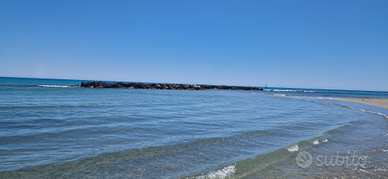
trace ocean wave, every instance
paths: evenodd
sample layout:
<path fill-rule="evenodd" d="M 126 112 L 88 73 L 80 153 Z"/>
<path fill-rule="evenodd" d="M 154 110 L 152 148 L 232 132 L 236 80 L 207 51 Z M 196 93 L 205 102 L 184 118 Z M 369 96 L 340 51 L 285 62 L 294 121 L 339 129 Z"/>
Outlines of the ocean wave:
<path fill-rule="evenodd" d="M 292 95 L 284 94 L 274 94 L 270 96 L 272 96 L 279 97 L 283 97 L 290 96 Z"/>
<path fill-rule="evenodd" d="M 38 85 L 39 87 L 43 87 L 56 88 L 66 88 L 70 86 L 53 85 Z"/>
<path fill-rule="evenodd" d="M 66 88 L 70 86 L 58 85 L 37 85 L 21 84 L 0 84 L 0 86 L 13 87 L 47 87 L 54 88 L 52 87 L 61 88 Z"/>
<path fill-rule="evenodd" d="M 270 90 L 263 90 L 266 91 L 283 92 L 297 92 L 312 93 L 326 93 L 328 92 L 320 91 L 316 91 L 302 90 L 283 90 L 277 89 L 274 89 Z"/>
<path fill-rule="evenodd" d="M 223 168 L 198 175 L 189 177 L 182 177 L 189 179 L 197 179 L 220 178 L 249 178 L 257 176 L 256 174 L 259 174 L 267 168 L 285 162 L 291 158 L 294 158 L 296 154 L 294 152 L 307 150 L 314 146 L 311 141 L 318 141 L 327 142 L 326 138 L 322 136 L 309 140 L 304 140 L 297 143 L 289 146 L 285 148 L 282 148 L 272 152 L 262 154 L 257 156 L 253 159 L 248 159 L 234 163 L 233 165 L 230 165 Z"/>
<path fill-rule="evenodd" d="M 13 87 L 38 87 L 38 85 L 31 85 L 25 84 L 27 85 L 19 84 L 0 84 L 0 86 Z"/>
<path fill-rule="evenodd" d="M 230 165 L 218 170 L 209 172 L 210 173 L 199 175 L 201 176 L 194 177 L 197 179 L 212 179 L 225 178 L 229 178 L 236 172 L 236 168 L 234 163 L 233 165 Z"/>
<path fill-rule="evenodd" d="M 288 147 L 287 146 L 287 150 L 291 152 L 295 152 L 299 150 L 299 148 L 298 144 L 293 144 L 295 145 L 292 145 Z"/>
<path fill-rule="evenodd" d="M 319 144 L 319 140 L 317 140 L 313 141 L 314 146 L 315 145 L 318 145 Z"/>

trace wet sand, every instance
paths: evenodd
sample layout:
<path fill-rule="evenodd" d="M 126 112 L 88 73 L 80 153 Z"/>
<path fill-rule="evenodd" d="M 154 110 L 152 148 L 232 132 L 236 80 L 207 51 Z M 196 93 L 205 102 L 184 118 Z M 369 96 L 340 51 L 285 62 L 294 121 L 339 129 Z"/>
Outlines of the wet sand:
<path fill-rule="evenodd" d="M 388 109 L 388 98 L 330 98 L 328 99 L 343 101 L 359 103 L 361 103 L 376 106 L 381 107 L 387 109 Z"/>

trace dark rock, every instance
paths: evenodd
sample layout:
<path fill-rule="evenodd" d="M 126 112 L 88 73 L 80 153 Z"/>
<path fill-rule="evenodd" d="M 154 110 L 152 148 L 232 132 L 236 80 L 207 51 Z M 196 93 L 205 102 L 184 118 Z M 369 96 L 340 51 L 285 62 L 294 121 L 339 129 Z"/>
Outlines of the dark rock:
<path fill-rule="evenodd" d="M 116 88 L 137 89 L 156 89 L 177 90 L 204 90 L 208 89 L 219 90 L 258 90 L 263 91 L 263 88 L 253 87 L 239 86 L 213 85 L 199 84 L 201 85 L 195 84 L 194 85 L 188 84 L 179 84 L 153 83 L 149 84 L 141 83 L 125 83 L 121 82 L 109 83 L 100 81 L 96 82 L 94 81 L 90 81 L 88 82 L 82 82 L 81 85 L 77 85 L 81 87 L 96 88 Z M 78 86 L 76 85 L 70 85 L 73 86 Z"/>

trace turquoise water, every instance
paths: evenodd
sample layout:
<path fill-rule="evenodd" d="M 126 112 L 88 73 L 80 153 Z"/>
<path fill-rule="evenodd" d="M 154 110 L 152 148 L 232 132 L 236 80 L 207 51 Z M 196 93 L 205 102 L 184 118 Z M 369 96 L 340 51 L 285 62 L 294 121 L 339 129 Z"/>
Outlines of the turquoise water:
<path fill-rule="evenodd" d="M 353 176 L 362 178 L 374 174 L 387 177 L 387 173 L 388 131 L 386 117 L 370 112 L 388 113 L 385 109 L 366 105 L 326 100 L 321 97 L 374 97 L 387 98 L 388 94 L 384 92 L 332 90 L 270 88 L 274 91 L 244 91 L 216 90 L 194 91 L 129 89 L 96 89 L 67 87 L 68 85 L 79 84 L 83 80 L 0 78 L 0 178 L 226 178 L 265 178 L 269 177 L 282 178 L 306 178 L 328 176 Z M 295 161 L 296 156 L 301 150 L 308 151 L 314 155 L 335 155 L 337 151 L 344 152 L 355 150 L 361 154 L 371 156 L 367 168 L 337 167 L 321 167 L 314 165 L 306 169 L 298 167 Z M 347 107 L 371 111 L 365 112 Z"/>

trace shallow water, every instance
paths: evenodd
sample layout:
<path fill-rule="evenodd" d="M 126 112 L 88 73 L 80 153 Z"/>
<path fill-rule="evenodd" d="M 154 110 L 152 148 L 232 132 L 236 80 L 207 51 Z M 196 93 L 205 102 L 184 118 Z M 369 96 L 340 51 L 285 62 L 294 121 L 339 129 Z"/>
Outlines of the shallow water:
<path fill-rule="evenodd" d="M 366 105 L 325 100 L 320 97 L 387 97 L 386 93 L 378 92 L 327 90 L 315 92 L 275 91 L 225 91 L 221 90 L 189 91 L 71 88 L 64 86 L 80 82 L 70 80 L 57 82 L 53 80 L 44 83 L 32 80 L 24 86 L 19 79 L 13 79 L 15 84 L 9 79 L 0 78 L 0 126 L 0 178 L 178 178 L 182 177 L 197 178 L 221 178 L 225 177 L 238 178 L 305 178 L 329 176 L 353 176 L 361 178 L 380 175 L 386 178 L 388 144 L 387 122 L 383 116 L 348 108 L 347 106 L 388 114 L 387 110 Z M 295 157 L 300 151 L 308 151 L 314 156 L 322 155 L 328 156 L 355 151 L 363 155 L 371 156 L 365 168 L 341 166 L 323 167 L 312 164 L 308 169 L 301 168 L 296 164 Z"/>

